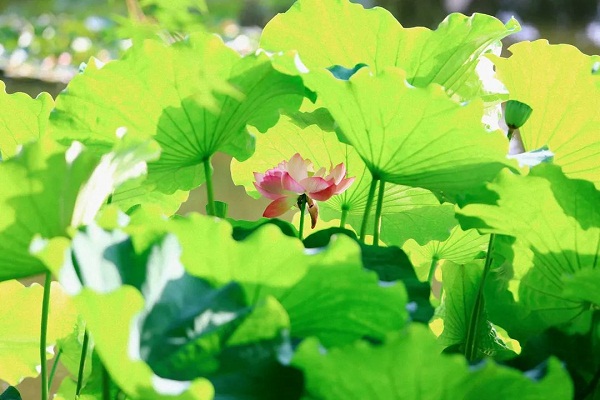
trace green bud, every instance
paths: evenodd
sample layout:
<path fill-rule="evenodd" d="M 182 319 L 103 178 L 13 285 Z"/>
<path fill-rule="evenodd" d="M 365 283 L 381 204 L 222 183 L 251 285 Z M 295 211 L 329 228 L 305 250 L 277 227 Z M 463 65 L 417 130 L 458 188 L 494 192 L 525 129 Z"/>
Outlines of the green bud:
<path fill-rule="evenodd" d="M 510 100 L 506 103 L 505 112 L 505 121 L 508 127 L 512 129 L 517 129 L 523 126 L 529 118 L 532 112 L 532 108 L 528 105 L 524 103 L 514 100 Z"/>

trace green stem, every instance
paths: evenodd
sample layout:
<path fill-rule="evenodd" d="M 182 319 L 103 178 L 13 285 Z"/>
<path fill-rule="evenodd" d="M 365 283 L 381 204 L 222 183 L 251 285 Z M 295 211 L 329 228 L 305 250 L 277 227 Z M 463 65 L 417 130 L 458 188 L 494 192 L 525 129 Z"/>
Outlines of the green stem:
<path fill-rule="evenodd" d="M 59 349 L 55 358 L 49 377 L 48 383 L 48 387 L 51 388 L 56 370 L 58 366 L 58 363 L 62 354 L 62 349 Z"/>
<path fill-rule="evenodd" d="M 346 222 L 347 217 L 349 210 L 348 206 L 344 205 L 343 204 L 342 209 L 340 224 L 340 228 L 345 228 Z"/>
<path fill-rule="evenodd" d="M 511 127 L 508 128 L 507 137 L 509 141 L 511 140 L 515 130 L 514 128 L 509 128 Z"/>
<path fill-rule="evenodd" d="M 298 200 L 297 204 L 300 209 L 300 213 L 299 232 L 299 239 L 303 241 L 303 234 L 304 226 L 305 214 L 307 199 L 305 193 L 298 198 Z"/>
<path fill-rule="evenodd" d="M 102 386 L 103 400 L 110 400 L 110 377 L 106 368 L 103 364 L 102 367 Z"/>
<path fill-rule="evenodd" d="M 215 214 L 214 194 L 213 187 L 211 169 L 210 157 L 206 157 L 203 161 L 205 175 L 207 195 L 207 200 L 208 202 L 206 210 L 208 215 L 214 216 Z"/>
<path fill-rule="evenodd" d="M 379 239 L 381 227 L 382 209 L 385 187 L 385 181 L 380 179 L 379 186 L 378 196 L 377 200 L 374 227 L 374 234 L 373 245 L 378 247 L 379 243 Z"/>
<path fill-rule="evenodd" d="M 89 339 L 89 334 L 86 328 L 84 335 L 80 360 L 79 366 L 77 383 L 75 396 L 79 396 L 83 383 L 83 379 L 85 363 L 86 358 Z"/>
<path fill-rule="evenodd" d="M 373 177 L 370 187 L 364 212 L 360 232 L 360 242 L 363 243 L 365 242 L 365 239 L 368 222 L 375 194 L 375 191 L 378 179 Z"/>
<path fill-rule="evenodd" d="M 430 287 L 432 283 L 435 275 L 435 271 L 437 267 L 437 264 L 439 260 L 435 257 L 433 257 L 431 262 L 429 271 L 428 276 L 428 281 L 430 285 Z"/>
<path fill-rule="evenodd" d="M 477 294 L 469 322 L 467 333 L 465 348 L 465 356 L 469 362 L 475 361 L 477 354 L 477 329 L 484 310 L 484 296 L 483 296 L 485 281 L 490 269 L 492 261 L 492 252 L 495 235 L 491 233 L 489 241 L 483 273 L 480 282 Z"/>
<path fill-rule="evenodd" d="M 45 277 L 42 307 L 40 341 L 40 345 L 39 349 L 40 353 L 41 369 L 41 396 L 42 400 L 48 400 L 48 373 L 47 369 L 46 346 L 48 320 L 51 285 L 52 277 L 51 272 L 47 271 Z"/>

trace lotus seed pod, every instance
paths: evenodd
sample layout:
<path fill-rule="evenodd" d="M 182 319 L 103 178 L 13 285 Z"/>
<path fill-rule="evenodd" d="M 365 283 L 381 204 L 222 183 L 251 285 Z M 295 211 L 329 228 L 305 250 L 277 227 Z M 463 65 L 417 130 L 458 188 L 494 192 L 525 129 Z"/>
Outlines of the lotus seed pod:
<path fill-rule="evenodd" d="M 512 129 L 517 129 L 523 126 L 530 116 L 532 112 L 532 108 L 528 105 L 524 103 L 514 100 L 510 100 L 506 103 L 505 114 L 505 121 L 508 127 Z"/>

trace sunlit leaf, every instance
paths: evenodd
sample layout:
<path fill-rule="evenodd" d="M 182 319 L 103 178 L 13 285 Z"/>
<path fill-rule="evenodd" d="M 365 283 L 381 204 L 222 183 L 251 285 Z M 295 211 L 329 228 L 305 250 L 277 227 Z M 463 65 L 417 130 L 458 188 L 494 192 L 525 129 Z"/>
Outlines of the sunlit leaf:
<path fill-rule="evenodd" d="M 475 70 L 480 55 L 489 51 L 502 38 L 520 30 L 519 25 L 513 18 L 505 25 L 494 17 L 482 14 L 475 14 L 469 17 L 456 13 L 449 16 L 433 31 L 423 27 L 405 28 L 387 11 L 381 8 L 366 10 L 360 5 L 344 0 L 323 1 L 315 0 L 300 0 L 286 12 L 275 17 L 266 26 L 261 39 L 261 47 L 271 51 L 297 50 L 303 62 L 311 69 L 338 66 L 352 68 L 361 63 L 366 64 L 379 73 L 386 67 L 393 66 L 406 70 L 409 83 L 422 88 L 433 82 L 443 85 L 450 94 L 458 94 L 460 98 L 469 99 L 481 95 L 482 82 Z"/>
<path fill-rule="evenodd" d="M 232 160 L 231 170 L 234 183 L 243 185 L 248 194 L 255 197 L 260 196 L 253 184 L 254 179 L 253 172 L 263 172 L 298 153 L 312 161 L 316 169 L 323 167 L 328 168 L 343 162 L 347 170 L 347 176 L 356 178 L 353 184 L 345 192 L 319 204 L 321 217 L 325 220 L 339 219 L 344 211 L 348 213 L 346 222 L 359 232 L 366 205 L 371 176 L 365 164 L 352 146 L 340 143 L 333 131 L 333 124 L 327 111 L 306 101 L 300 111 L 289 116 L 283 115 L 279 122 L 264 135 L 256 135 L 256 151 L 251 158 L 243 162 Z M 383 201 L 383 220 L 381 231 L 382 239 L 389 244 L 401 244 L 411 236 L 422 242 L 436 238 L 441 240 L 447 237 L 449 229 L 456 224 L 451 206 L 440 207 L 437 198 L 428 190 L 392 184 L 387 184 Z M 373 232 L 372 219 L 367 232 Z"/>
<path fill-rule="evenodd" d="M 473 315 L 473 311 L 477 298 L 483 270 L 481 263 L 471 263 L 464 265 L 460 265 L 449 262 L 442 265 L 444 293 L 441 315 L 444 321 L 444 329 L 439 338 L 441 344 L 448 348 L 452 348 L 454 352 L 459 352 L 464 354 L 471 322 Z M 474 355 L 475 359 L 490 357 L 497 359 L 503 359 L 514 355 L 501 340 L 487 318 L 485 310 L 478 316 L 478 323 L 474 330 Z"/>
<path fill-rule="evenodd" d="M 284 74 L 276 70 L 265 53 L 242 58 L 215 36 L 198 34 L 169 47 L 149 40 L 133 49 L 124 59 L 109 63 L 101 68 L 88 68 L 73 80 L 57 100 L 57 110 L 51 118 L 54 134 L 62 141 L 78 140 L 100 151 L 119 140 L 119 135 L 125 132 L 135 138 L 155 138 L 162 150 L 160 158 L 149 165 L 147 185 L 166 194 L 171 194 L 178 190 L 190 190 L 205 181 L 205 171 L 203 163 L 219 150 L 240 159 L 246 159 L 254 150 L 253 136 L 245 130 L 248 123 L 263 132 L 277 121 L 280 109 L 297 109 L 304 94 L 304 88 L 300 78 Z M 128 96 L 116 95 L 126 88 Z"/>
<path fill-rule="evenodd" d="M 509 58 L 490 57 L 496 66 L 498 76 L 509 90 L 510 98 L 525 103 L 533 109 L 531 116 L 519 132 L 526 151 L 535 150 L 547 146 L 554 155 L 554 162 L 561 166 L 567 176 L 591 181 L 600 188 L 600 134 L 597 127 L 600 123 L 600 82 L 597 76 L 591 74 L 593 58 L 582 53 L 575 47 L 568 45 L 549 45 L 545 39 L 532 42 L 522 42 L 509 47 L 512 54 Z"/>
<path fill-rule="evenodd" d="M 415 240 L 411 239 L 405 242 L 402 248 L 409 256 L 421 279 L 426 280 L 432 270 L 439 261 L 446 260 L 459 264 L 465 264 L 470 262 L 481 256 L 486 251 L 489 240 L 488 235 L 480 235 L 475 229 L 463 231 L 460 226 L 456 226 L 452 230 L 449 237 L 443 241 L 432 240 L 423 245 L 419 245 Z"/>
<path fill-rule="evenodd" d="M 541 319 L 546 326 L 572 323 L 576 325 L 580 323 L 589 328 L 589 319 L 597 297 L 584 288 L 574 289 L 578 283 L 592 278 L 593 270 L 598 267 L 600 243 L 600 211 L 596 205 L 600 202 L 600 193 L 590 182 L 567 178 L 556 165 L 540 164 L 532 169 L 528 176 L 517 176 L 505 171 L 493 183 L 489 184 L 490 194 L 470 200 L 459 212 L 459 218 L 463 227 L 476 228 L 483 232 L 507 235 L 515 237 L 515 255 L 506 257 L 512 260 L 512 282 L 511 286 L 515 299 L 534 316 Z"/>
<path fill-rule="evenodd" d="M 52 97 L 47 93 L 42 93 L 35 99 L 30 98 L 27 94 L 21 93 L 7 94 L 4 82 L 0 82 L 0 114 L 0 160 L 5 160 L 15 155 L 19 147 L 25 144 L 38 139 L 44 134 L 48 121 L 49 114 L 54 104 Z"/>
<path fill-rule="evenodd" d="M 440 86 L 434 84 L 425 89 L 413 87 L 406 82 L 406 73 L 398 69 L 387 69 L 377 75 L 367 68 L 362 68 L 347 81 L 337 80 L 328 73 L 310 73 L 317 94 L 341 128 L 340 140 L 353 146 L 376 178 L 392 183 L 428 189 L 447 199 L 452 200 L 466 192 L 476 190 L 483 182 L 490 181 L 503 167 L 514 165 L 506 157 L 508 142 L 500 131 L 488 132 L 481 125 L 482 105 L 480 101 L 474 101 L 466 105 L 460 105 L 449 99 Z"/>
<path fill-rule="evenodd" d="M 403 332 L 390 334 L 383 345 L 372 345 L 365 342 L 358 342 L 353 345 L 322 352 L 317 340 L 311 339 L 304 342 L 293 360 L 293 364 L 305 371 L 307 398 L 324 400 L 351 399 L 371 400 L 382 399 L 400 400 L 437 399 L 461 399 L 474 400 L 483 398 L 502 400 L 510 398 L 534 399 L 541 398 L 570 399 L 573 395 L 572 385 L 565 370 L 555 358 L 550 361 L 547 375 L 537 382 L 517 371 L 488 362 L 481 368 L 471 372 L 463 356 L 440 354 L 435 338 L 428 328 L 413 323 Z M 362 368 L 347 368 L 351 365 L 360 365 Z"/>
<path fill-rule="evenodd" d="M 103 204 L 117 186 L 128 179 L 145 173 L 146 160 L 157 154 L 150 143 L 120 143 L 115 150 L 98 158 L 78 143 L 74 143 L 67 151 L 49 139 L 27 145 L 19 155 L 0 164 L 0 202 L 3 211 L 0 217 L 0 280 L 28 276 L 44 271 L 45 267 L 39 260 L 29 254 L 31 242 L 36 237 L 47 239 L 59 236 L 68 237 L 67 228 L 91 222 Z"/>
<path fill-rule="evenodd" d="M 29 377 L 35 377 L 39 375 L 40 355 L 39 345 L 40 341 L 41 307 L 43 292 L 43 287 L 37 284 L 27 287 L 15 280 L 11 280 L 0 283 L 0 299 L 3 309 L 0 326 L 0 379 L 14 385 L 20 383 L 22 379 Z M 76 324 L 77 316 L 75 309 L 71 301 L 55 281 L 51 286 L 49 316 L 49 323 L 47 333 L 47 346 L 52 346 L 59 339 L 68 335 Z"/>

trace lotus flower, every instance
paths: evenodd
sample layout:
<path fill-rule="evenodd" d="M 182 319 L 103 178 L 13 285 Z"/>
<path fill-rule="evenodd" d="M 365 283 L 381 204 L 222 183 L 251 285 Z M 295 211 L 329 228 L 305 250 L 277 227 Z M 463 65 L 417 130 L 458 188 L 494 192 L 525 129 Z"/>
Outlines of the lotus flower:
<path fill-rule="evenodd" d="M 254 173 L 255 180 L 254 184 L 257 190 L 265 197 L 273 200 L 264 211 L 263 216 L 269 218 L 280 216 L 295 205 L 301 206 L 305 194 L 311 219 L 311 228 L 315 227 L 318 215 L 318 207 L 315 201 L 325 201 L 332 197 L 345 191 L 353 182 L 355 178 L 345 178 L 346 172 L 345 164 L 341 163 L 334 168 L 330 168 L 330 174 L 326 175 L 325 167 L 314 172 L 312 161 L 303 158 L 297 153 L 288 161 L 284 161 L 264 173 Z"/>

